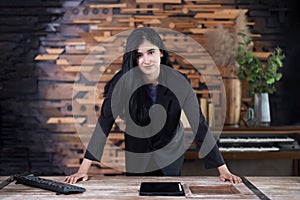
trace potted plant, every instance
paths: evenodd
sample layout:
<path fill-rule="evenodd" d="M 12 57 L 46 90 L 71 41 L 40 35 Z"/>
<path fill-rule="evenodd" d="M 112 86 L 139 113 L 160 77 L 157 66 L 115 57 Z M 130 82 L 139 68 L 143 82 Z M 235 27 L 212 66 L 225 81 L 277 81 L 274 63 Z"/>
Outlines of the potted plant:
<path fill-rule="evenodd" d="M 242 91 L 241 86 L 241 82 L 233 72 L 237 66 L 235 64 L 235 59 L 238 53 L 237 51 L 239 43 L 241 39 L 239 32 L 245 29 L 247 22 L 246 16 L 244 11 L 240 11 L 235 19 L 233 28 L 229 30 L 225 28 L 221 25 L 218 25 L 214 28 L 209 30 L 205 33 L 206 45 L 207 50 L 217 66 L 221 74 L 225 90 L 226 100 L 226 113 L 225 120 L 224 124 L 228 126 L 239 126 L 240 119 L 241 103 Z M 244 34 L 249 34 L 246 30 Z"/>
<path fill-rule="evenodd" d="M 251 49 L 252 40 L 243 30 L 238 33 L 242 39 L 238 46 L 238 53 L 235 59 L 237 67 L 236 71 L 237 77 L 248 84 L 249 93 L 254 96 L 254 115 L 258 124 L 263 125 L 268 125 L 271 121 L 269 103 L 269 94 L 275 93 L 275 83 L 281 79 L 283 75 L 279 72 L 279 68 L 283 67 L 283 60 L 285 57 L 281 48 L 277 47 L 270 55 L 267 60 L 264 64 L 254 53 Z"/>

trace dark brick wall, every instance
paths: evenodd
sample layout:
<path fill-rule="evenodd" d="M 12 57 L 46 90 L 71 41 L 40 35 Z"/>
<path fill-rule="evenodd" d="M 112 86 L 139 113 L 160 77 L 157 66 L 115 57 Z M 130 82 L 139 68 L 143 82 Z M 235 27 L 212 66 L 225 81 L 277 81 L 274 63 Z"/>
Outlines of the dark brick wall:
<path fill-rule="evenodd" d="M 292 9 L 287 16 L 287 22 L 282 25 L 282 29 L 286 30 L 282 35 L 284 39 L 285 51 L 287 55 L 285 62 L 285 66 L 286 66 L 283 70 L 284 77 L 280 86 L 281 91 L 286 93 L 286 96 L 283 96 L 279 93 L 276 97 L 282 101 L 280 101 L 281 105 L 285 105 L 287 109 L 278 109 L 277 118 L 275 118 L 278 123 L 295 124 L 300 124 L 300 106 L 299 102 L 300 96 L 300 92 L 299 88 L 300 82 L 300 61 L 299 57 L 300 53 L 300 11 L 300 3 L 297 1 L 288 0 L 289 5 L 287 6 Z M 288 119 L 284 119 L 286 115 Z"/>
<path fill-rule="evenodd" d="M 12 0 L 5 0 L 0 2 L 0 86 L 1 116 L 0 171 L 0 175 L 18 173 L 28 170 L 37 170 L 43 174 L 62 173 L 57 160 L 58 153 L 53 146 L 53 141 L 49 129 L 37 125 L 45 119 L 42 114 L 37 111 L 36 106 L 39 100 L 37 89 L 38 79 L 36 67 L 36 63 L 34 59 L 39 50 L 40 42 L 40 38 L 51 32 L 47 24 L 63 14 L 60 12 L 61 2 L 57 1 L 51 1 L 34 0 L 30 1 Z"/>

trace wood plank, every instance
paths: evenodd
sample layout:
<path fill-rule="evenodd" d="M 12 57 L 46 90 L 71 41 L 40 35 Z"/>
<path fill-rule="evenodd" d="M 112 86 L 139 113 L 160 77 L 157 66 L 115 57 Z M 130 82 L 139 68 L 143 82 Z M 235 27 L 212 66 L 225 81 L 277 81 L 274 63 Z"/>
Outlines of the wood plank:
<path fill-rule="evenodd" d="M 129 27 L 114 26 L 110 26 L 104 27 L 104 26 L 102 27 L 96 27 L 98 28 L 94 30 L 106 31 L 108 30 L 115 31 L 124 31 L 132 29 Z"/>
<path fill-rule="evenodd" d="M 65 49 L 63 48 L 47 48 L 45 49 L 48 54 L 56 54 L 57 55 L 62 54 Z"/>
<path fill-rule="evenodd" d="M 98 4 L 92 4 L 88 6 L 91 8 L 126 8 L 127 6 L 127 4 L 125 3 L 118 3 L 116 4 L 102 4 L 96 5 Z"/>
<path fill-rule="evenodd" d="M 233 25 L 234 23 L 233 21 L 223 20 L 214 21 L 212 20 L 197 20 L 198 25 L 199 24 L 210 25 L 217 25 L 221 24 L 226 25 Z"/>
<path fill-rule="evenodd" d="M 199 19 L 231 19 L 231 20 L 236 18 L 236 14 L 230 14 L 224 13 L 226 14 L 214 13 L 197 13 L 194 17 L 194 18 Z"/>
<path fill-rule="evenodd" d="M 246 13 L 249 10 L 245 9 L 238 10 L 236 9 L 223 9 L 221 10 L 215 10 L 215 12 L 213 13 L 197 13 L 194 17 L 194 18 L 211 19 L 231 19 L 231 20 L 236 18 L 236 17 L 239 13 L 240 12 Z"/>
<path fill-rule="evenodd" d="M 195 27 L 195 25 L 189 21 L 185 22 L 184 21 L 186 20 L 181 20 L 179 21 L 175 20 L 171 20 L 174 22 L 169 23 L 169 28 L 190 28 Z"/>
<path fill-rule="evenodd" d="M 103 99 L 99 99 L 95 98 L 96 99 L 86 98 L 76 98 L 76 99 L 75 101 L 79 103 L 77 104 L 84 105 L 90 104 L 93 105 L 99 105 L 103 103 Z"/>
<path fill-rule="evenodd" d="M 125 8 L 120 12 L 125 13 L 129 13 L 142 12 L 155 11 L 159 11 L 162 9 L 156 8 Z"/>
<path fill-rule="evenodd" d="M 250 37 L 253 38 L 259 38 L 263 36 L 260 34 L 250 34 Z"/>
<path fill-rule="evenodd" d="M 71 63 L 69 63 L 67 59 L 57 59 L 56 62 L 57 65 L 71 65 Z"/>
<path fill-rule="evenodd" d="M 254 52 L 254 55 L 261 59 L 266 60 L 268 59 L 271 53 L 272 52 Z"/>
<path fill-rule="evenodd" d="M 59 55 L 49 54 L 41 54 L 37 55 L 34 59 L 35 60 L 45 61 L 48 60 L 53 61 L 58 59 Z"/>
<path fill-rule="evenodd" d="M 194 34 L 205 34 L 208 30 L 209 29 L 197 28 L 190 28 L 189 30 Z"/>
<path fill-rule="evenodd" d="M 137 19 L 154 19 L 152 18 L 159 19 L 164 19 L 168 17 L 167 15 L 161 15 L 163 14 L 159 15 L 156 14 L 155 17 L 152 15 L 134 15 L 134 18 Z"/>
<path fill-rule="evenodd" d="M 100 24 L 105 21 L 105 19 L 103 20 L 73 20 L 72 22 L 75 24 Z"/>
<path fill-rule="evenodd" d="M 86 45 L 86 43 L 84 40 L 83 42 L 81 38 L 80 40 L 69 40 L 64 42 L 65 45 L 75 46 L 80 45 L 81 46 Z"/>
<path fill-rule="evenodd" d="M 152 19 L 150 20 L 146 20 L 142 23 L 152 25 L 157 25 L 162 23 L 161 20 L 157 19 Z"/>
<path fill-rule="evenodd" d="M 125 23 L 123 22 L 129 23 L 133 23 L 140 22 L 146 24 L 161 24 L 161 21 L 159 19 L 155 19 L 151 18 L 153 19 L 143 18 L 131 18 L 129 19 L 118 19 L 117 21 L 121 23 Z"/>
<path fill-rule="evenodd" d="M 76 118 L 72 117 L 50 117 L 47 121 L 46 123 L 49 124 L 69 124 L 67 123 L 71 124 L 78 123 L 82 124 L 86 119 L 85 117 L 74 117 Z"/>
<path fill-rule="evenodd" d="M 80 72 L 78 71 L 85 72 L 90 72 L 93 68 L 94 70 L 94 66 L 62 66 L 63 70 L 67 72 Z"/>

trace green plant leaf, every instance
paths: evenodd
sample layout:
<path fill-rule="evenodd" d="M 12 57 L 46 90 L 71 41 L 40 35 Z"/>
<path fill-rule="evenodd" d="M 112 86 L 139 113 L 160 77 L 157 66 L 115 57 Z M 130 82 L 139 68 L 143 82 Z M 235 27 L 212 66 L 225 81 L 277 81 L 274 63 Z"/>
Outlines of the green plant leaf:
<path fill-rule="evenodd" d="M 278 66 L 281 67 L 283 66 L 283 64 L 280 57 L 276 57 L 276 61 Z"/>
<path fill-rule="evenodd" d="M 276 75 L 276 79 L 275 77 L 276 81 L 278 81 L 282 78 L 282 74 L 281 73 L 277 73 Z"/>
<path fill-rule="evenodd" d="M 271 78 L 266 81 L 268 85 L 269 84 L 273 84 L 275 82 L 275 78 Z"/>

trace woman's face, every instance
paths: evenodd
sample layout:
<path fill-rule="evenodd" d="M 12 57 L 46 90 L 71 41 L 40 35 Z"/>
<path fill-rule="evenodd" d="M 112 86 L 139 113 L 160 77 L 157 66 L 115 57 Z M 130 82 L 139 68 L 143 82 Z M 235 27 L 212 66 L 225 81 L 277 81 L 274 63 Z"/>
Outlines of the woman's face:
<path fill-rule="evenodd" d="M 157 81 L 158 75 L 159 77 L 160 69 L 161 57 L 162 55 L 158 47 L 146 40 L 138 47 L 137 52 L 137 58 L 136 56 L 138 66 L 139 68 L 143 73 L 144 77 L 150 81 Z"/>

